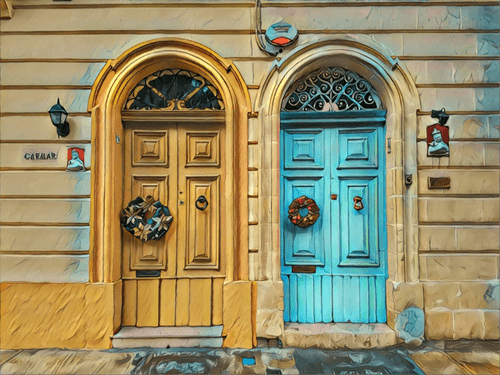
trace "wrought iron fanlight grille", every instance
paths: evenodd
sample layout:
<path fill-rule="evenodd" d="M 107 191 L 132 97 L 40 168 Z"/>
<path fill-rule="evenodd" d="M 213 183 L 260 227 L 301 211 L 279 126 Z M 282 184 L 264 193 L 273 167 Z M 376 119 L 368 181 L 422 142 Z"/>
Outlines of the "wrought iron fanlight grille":
<path fill-rule="evenodd" d="M 130 93 L 125 105 L 125 109 L 140 110 L 153 110 L 158 109 L 167 111 L 184 110 L 224 110 L 224 104 L 219 91 L 205 78 L 196 73 L 187 70 L 179 69 L 164 69 L 156 72 L 143 79 Z"/>
<path fill-rule="evenodd" d="M 349 111 L 382 109 L 382 104 L 379 96 L 367 80 L 359 76 L 357 73 L 337 67 L 330 67 L 326 68 L 321 68 L 308 74 L 295 83 L 285 96 L 282 106 L 282 110 L 288 112 L 307 111 L 326 112 Z"/>

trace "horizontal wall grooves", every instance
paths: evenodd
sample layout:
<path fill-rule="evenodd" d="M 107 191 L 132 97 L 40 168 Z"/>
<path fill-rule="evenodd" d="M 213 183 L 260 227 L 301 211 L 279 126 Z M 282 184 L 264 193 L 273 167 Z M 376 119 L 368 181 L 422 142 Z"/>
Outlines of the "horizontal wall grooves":
<path fill-rule="evenodd" d="M 476 56 L 478 55 L 417 55 L 419 56 L 411 55 L 393 55 L 392 58 L 394 59 L 398 58 L 401 60 L 432 60 L 430 61 L 439 60 L 489 60 L 494 61 L 500 59 L 500 56 L 482 55 Z"/>
<path fill-rule="evenodd" d="M 25 143 L 30 144 L 89 144 L 92 142 L 89 140 L 76 140 L 78 139 L 72 140 L 57 139 L 53 140 L 43 140 L 37 139 L 33 140 L 25 139 L 18 139 L 16 140 L 0 140 L 0 143 L 14 143 L 21 144 Z"/>
<path fill-rule="evenodd" d="M 493 61 L 500 60 L 500 56 L 493 56 L 457 55 L 442 55 L 438 56 L 434 55 L 424 55 L 420 56 L 408 55 L 392 55 L 391 59 L 410 60 L 468 60 L 482 60 Z M 12 59 L 8 58 L 6 59 L 0 59 L 0 63 L 29 63 L 33 62 L 48 63 L 105 63 L 109 61 L 109 59 L 101 59 L 97 58 L 93 59 L 75 58 L 18 58 Z M 246 57 L 236 56 L 232 57 L 230 56 L 225 59 L 233 61 L 264 61 L 271 62 L 275 60 L 280 61 L 282 57 L 250 56 L 244 56 Z"/>
<path fill-rule="evenodd" d="M 48 112 L 2 112 L 1 114 L 0 112 L 0 117 L 15 116 L 48 116 Z M 72 115 L 73 116 L 91 117 L 91 113 L 89 112 L 72 112 L 68 114 L 70 119 Z"/>
<path fill-rule="evenodd" d="M 96 58 L 92 59 L 74 58 L 49 58 L 51 59 L 43 58 L 23 58 L 21 59 L 0 59 L 0 63 L 28 63 L 32 62 L 51 63 L 106 63 L 109 59 L 100 59 Z"/>
<path fill-rule="evenodd" d="M 103 4 L 70 4 L 72 3 L 64 4 L 60 3 L 56 4 L 28 5 L 13 5 L 13 9 L 78 9 L 101 8 L 179 8 L 177 7 L 190 8 L 208 7 L 221 8 L 225 7 L 238 8 L 251 8 L 255 7 L 255 2 L 235 2 L 227 1 L 229 2 L 193 1 L 162 3 L 131 3 L 127 4 L 111 3 L 105 4 L 103 0 Z"/>
<path fill-rule="evenodd" d="M 66 167 L 0 167 L 0 171 L 66 171 Z M 92 168 L 89 167 L 85 168 L 85 171 L 90 171 L 91 169 Z"/>
<path fill-rule="evenodd" d="M 83 251 L 67 251 L 63 250 L 59 251 L 49 250 L 43 251 L 45 250 L 37 251 L 21 251 L 15 250 L 9 251 L 5 250 L 1 250 L 0 255 L 13 255 L 38 256 L 42 255 L 43 256 L 48 255 L 46 256 L 53 255 L 84 255 L 89 254 L 89 250 Z"/>
<path fill-rule="evenodd" d="M 0 198 L 5 199 L 41 199 L 45 200 L 56 199 L 80 199 L 91 198 L 91 196 L 89 195 L 0 195 Z"/>
<path fill-rule="evenodd" d="M 24 226 L 45 227 L 88 227 L 89 223 L 77 223 L 49 222 L 46 223 L 42 222 L 0 222 L 0 226 L 19 226 L 26 227 Z"/>
<path fill-rule="evenodd" d="M 35 90 L 39 89 L 44 90 L 91 90 L 93 86 L 89 85 L 0 85 L 0 90 Z"/>
<path fill-rule="evenodd" d="M 499 30 L 497 29 L 320 29 L 316 30 L 310 29 L 312 30 L 298 30 L 299 35 L 318 34 L 419 34 L 424 33 L 441 34 L 452 33 L 454 34 L 459 33 L 474 34 L 472 33 L 494 34 L 498 34 Z"/>
<path fill-rule="evenodd" d="M 262 2 L 262 7 L 308 7 L 306 6 L 315 7 L 341 7 L 345 6 L 349 7 L 372 6 L 390 7 L 397 6 L 415 6 L 419 7 L 440 6 L 488 6 L 497 5 L 498 1 L 424 1 L 388 1 L 384 2 L 368 1 L 357 1 L 355 2 L 343 1 L 281 1 L 272 1 L 268 2 Z"/>
<path fill-rule="evenodd" d="M 445 255 L 456 256 L 462 254 L 498 254 L 500 250 L 496 249 L 490 249 L 486 250 L 419 250 L 419 253 L 422 254 Z"/>
<path fill-rule="evenodd" d="M 449 141 L 458 142 L 472 142 L 491 143 L 496 143 L 500 141 L 500 138 L 455 138 L 451 137 Z M 428 140 L 425 138 L 417 138 L 417 142 L 423 142 Z"/>
<path fill-rule="evenodd" d="M 425 194 L 421 193 L 417 195 L 419 196 L 417 197 L 427 198 L 440 198 L 438 199 L 445 198 L 496 198 L 500 197 L 500 194 Z"/>
<path fill-rule="evenodd" d="M 454 115 L 496 115 L 500 114 L 500 112 L 498 111 L 459 111 L 447 110 L 446 113 L 451 116 Z M 417 115 L 420 116 L 429 116 L 431 115 L 431 111 L 425 111 L 417 110 Z"/>
<path fill-rule="evenodd" d="M 490 222 L 458 222 L 460 221 L 454 222 L 433 222 L 419 221 L 419 225 L 424 226 L 438 226 L 442 227 L 447 226 L 473 226 L 478 227 L 491 226 L 495 226 L 500 224 L 500 221 Z"/>
<path fill-rule="evenodd" d="M 160 34 L 170 35 L 181 34 L 217 35 L 246 35 L 255 34 L 255 30 L 247 29 L 234 29 L 212 30 L 188 29 L 182 30 L 178 29 L 166 30 L 152 29 L 154 30 L 67 30 L 61 31 L 57 30 L 51 31 L 4 31 L 0 32 L 0 35 L 10 36 L 29 35 L 106 35 L 117 35 L 126 34 L 137 35 Z M 487 31 L 491 33 L 491 30 Z"/>
<path fill-rule="evenodd" d="M 496 82 L 475 82 L 471 83 L 467 82 L 465 83 L 440 83 L 420 84 L 416 84 L 416 88 L 493 88 L 500 87 L 500 83 Z"/>
<path fill-rule="evenodd" d="M 420 165 L 416 168 L 419 170 L 440 169 L 450 169 L 471 170 L 498 170 L 500 166 L 452 166 L 454 165 L 446 166 L 433 165 L 431 166 Z"/>
<path fill-rule="evenodd" d="M 497 5 L 499 2 L 491 1 L 428 1 L 424 2 L 420 1 L 388 1 L 384 2 L 368 1 L 358 1 L 354 2 L 346 1 L 340 1 L 336 2 L 328 1 L 265 1 L 260 3 L 263 8 L 270 7 L 276 8 L 299 7 L 350 7 L 373 6 L 387 7 L 400 6 L 414 6 L 418 7 L 441 6 L 488 6 Z M 104 1 L 100 4 L 73 4 L 69 3 L 65 4 L 60 3 L 56 4 L 26 5 L 13 5 L 13 9 L 77 9 L 100 8 L 174 8 L 178 7 L 191 8 L 208 7 L 221 8 L 225 7 L 234 8 L 254 8 L 256 3 L 252 1 L 238 2 L 186 1 L 181 3 L 177 2 L 164 3 L 160 4 L 144 3 L 132 3 L 127 4 L 111 3 L 105 4 Z"/>
<path fill-rule="evenodd" d="M 30 63 L 34 62 L 45 63 L 105 63 L 112 59 L 102 59 L 96 58 L 92 59 L 82 58 L 17 58 L 13 59 L 10 58 L 6 59 L 0 59 L 0 63 Z M 239 56 L 232 57 L 230 56 L 225 58 L 228 60 L 235 61 L 266 61 L 271 62 L 275 60 L 280 61 L 281 59 L 280 57 L 252 56 L 247 56 L 243 57 Z"/>
<path fill-rule="evenodd" d="M 255 34 L 255 30 L 249 29 L 238 29 L 234 30 L 230 29 L 216 30 L 194 30 L 190 29 L 180 30 L 158 30 L 66 30 L 62 31 L 58 30 L 50 31 L 6 31 L 0 32 L 0 35 L 11 36 L 36 35 L 42 36 L 61 35 L 119 35 L 124 34 L 137 35 L 160 34 L 168 35 L 185 34 L 210 35 L 250 35 Z M 430 34 L 471 34 L 475 33 L 488 34 L 498 34 L 499 29 L 324 29 L 314 30 L 298 30 L 299 35 L 330 34 L 423 34 L 421 33 Z"/>

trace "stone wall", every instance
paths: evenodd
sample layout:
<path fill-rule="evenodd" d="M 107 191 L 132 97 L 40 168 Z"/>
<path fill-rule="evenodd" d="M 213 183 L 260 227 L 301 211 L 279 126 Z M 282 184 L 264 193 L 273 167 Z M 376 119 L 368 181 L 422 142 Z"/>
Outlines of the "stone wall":
<path fill-rule="evenodd" d="M 13 0 L 13 18 L 1 22 L 1 72 L 0 229 L 1 282 L 88 283 L 91 182 L 91 119 L 87 107 L 91 87 L 104 64 L 137 44 L 158 38 L 182 38 L 199 42 L 234 63 L 247 83 L 254 108 L 261 88 L 275 61 L 259 49 L 255 39 L 255 2 L 242 0 L 179 3 L 174 1 L 76 0 L 59 4 L 50 0 Z M 418 185 L 418 239 L 419 277 L 411 282 L 387 284 L 389 325 L 405 307 L 414 306 L 424 309 L 426 319 L 425 332 L 427 339 L 498 338 L 499 196 L 499 9 L 497 1 L 456 0 L 452 3 L 436 0 L 393 6 L 389 1 L 319 2 L 270 0 L 262 2 L 263 29 L 282 19 L 299 29 L 298 47 L 336 36 L 367 37 L 389 50 L 411 74 L 419 91 L 421 108 L 418 114 L 418 172 L 415 180 Z M 282 294 L 276 238 L 280 231 L 269 218 L 271 212 L 277 212 L 278 201 L 262 197 L 261 192 L 270 181 L 261 179 L 263 137 L 256 113 L 250 114 L 248 138 L 249 222 L 249 279 L 258 281 L 257 334 L 261 337 L 276 337 L 282 333 Z M 425 128 L 436 121 L 430 118 L 430 110 L 443 108 L 450 114 L 450 158 L 426 157 Z M 71 132 L 67 138 L 58 138 L 46 111 L 59 99 L 70 114 Z M 86 173 L 65 173 L 66 149 L 73 146 L 86 148 Z M 58 153 L 58 160 L 30 161 L 22 156 L 31 149 Z M 440 176 L 451 177 L 450 190 L 428 190 L 427 178 Z M 287 49 L 280 57 L 285 58 L 292 49 Z M 402 173 L 394 177 L 402 184 Z"/>

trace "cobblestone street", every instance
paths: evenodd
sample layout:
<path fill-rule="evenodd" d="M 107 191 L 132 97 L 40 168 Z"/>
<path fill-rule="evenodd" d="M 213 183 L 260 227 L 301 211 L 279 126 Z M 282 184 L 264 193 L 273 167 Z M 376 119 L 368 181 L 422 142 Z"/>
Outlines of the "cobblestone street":
<path fill-rule="evenodd" d="M 192 348 L 164 349 L 114 349 L 103 351 L 84 351 L 51 349 L 35 350 L 1 350 L 0 371 L 3 374 L 167 374 L 186 373 L 209 374 L 343 374 L 347 375 L 370 374 L 499 374 L 499 365 L 498 342 L 457 341 L 459 342 L 429 341 L 414 350 L 400 346 L 384 350 L 334 350 L 281 348 L 258 348 L 253 350 Z"/>

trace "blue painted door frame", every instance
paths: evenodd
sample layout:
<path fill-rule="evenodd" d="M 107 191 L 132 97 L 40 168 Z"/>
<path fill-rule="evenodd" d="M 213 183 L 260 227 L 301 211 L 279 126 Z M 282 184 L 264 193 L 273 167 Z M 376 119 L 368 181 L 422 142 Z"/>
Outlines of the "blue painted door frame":
<path fill-rule="evenodd" d="M 281 168 L 281 261 L 285 298 L 284 321 L 309 323 L 320 322 L 345 322 L 368 323 L 386 321 L 385 282 L 387 275 L 386 205 L 385 190 L 385 111 L 375 110 L 356 112 L 298 113 L 282 112 L 281 117 L 280 146 Z M 291 223 L 288 218 L 288 207 L 292 201 L 303 195 L 314 199 L 320 209 L 320 217 L 313 226 L 301 228 Z M 310 266 L 306 274 L 303 268 L 296 266 Z"/>

